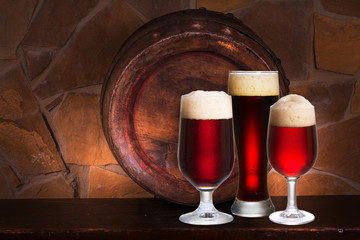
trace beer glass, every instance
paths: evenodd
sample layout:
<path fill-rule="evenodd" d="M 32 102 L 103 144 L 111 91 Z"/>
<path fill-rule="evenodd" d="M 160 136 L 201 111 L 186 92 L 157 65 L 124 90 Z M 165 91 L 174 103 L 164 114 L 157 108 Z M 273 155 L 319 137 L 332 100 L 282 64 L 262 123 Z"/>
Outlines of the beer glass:
<path fill-rule="evenodd" d="M 285 211 L 280 211 L 273 213 L 269 216 L 270 220 L 276 223 L 288 225 L 298 225 L 308 223 L 314 220 L 314 215 L 310 213 L 297 208 L 296 195 L 296 182 L 299 177 L 309 171 L 315 162 L 317 154 L 317 137 L 315 113 L 314 107 L 310 102 L 300 95 L 291 94 L 282 98 L 270 108 L 270 113 L 268 131 L 268 139 L 267 148 L 269 160 L 273 168 L 287 179 L 288 187 L 288 194 L 287 207 Z"/>
<path fill-rule="evenodd" d="M 267 183 L 268 163 L 266 148 L 267 131 L 269 112 L 270 106 L 278 100 L 279 92 L 278 71 L 230 71 L 228 81 L 228 92 L 232 97 L 233 111 L 234 133 L 238 160 L 239 178 L 237 194 L 234 202 L 231 208 L 232 214 L 244 217 L 262 217 L 267 216 L 274 211 L 274 206 L 269 196 Z"/>
<path fill-rule="evenodd" d="M 234 162 L 233 128 L 232 117 L 231 97 L 224 92 L 208 91 L 202 91 L 198 90 L 182 96 L 180 110 L 180 123 L 178 147 L 178 162 L 180 170 L 184 176 L 200 193 L 200 203 L 197 209 L 194 211 L 180 216 L 179 220 L 184 223 L 198 225 L 211 225 L 228 223 L 233 220 L 232 215 L 220 212 L 213 206 L 212 195 L 214 191 L 230 174 L 233 168 Z"/>

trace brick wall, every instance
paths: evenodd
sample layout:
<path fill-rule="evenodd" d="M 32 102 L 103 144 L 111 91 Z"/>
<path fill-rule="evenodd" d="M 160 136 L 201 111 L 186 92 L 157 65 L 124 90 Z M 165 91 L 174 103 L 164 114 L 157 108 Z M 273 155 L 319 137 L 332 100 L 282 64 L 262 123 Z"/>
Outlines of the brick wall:
<path fill-rule="evenodd" d="M 290 83 L 290 92 L 303 95 L 315 105 L 318 123 L 319 143 L 319 156 L 313 169 L 299 181 L 298 195 L 347 194 L 360 194 L 360 73 L 360 3 L 356 0 L 272 1 L 238 0 L 222 2 L 206 0 L 153 1 L 131 0 L 37 1 L 0 1 L 0 186 L 0 198 L 28 198 L 117 197 L 148 197 L 152 196 L 131 180 L 117 163 L 107 145 L 101 127 L 99 108 L 99 99 L 103 80 L 114 56 L 123 41 L 136 29 L 153 18 L 181 9 L 205 7 L 210 10 L 232 13 L 259 35 L 280 59 Z M 272 170 L 269 175 L 269 189 L 271 195 L 286 195 L 285 180 Z"/>

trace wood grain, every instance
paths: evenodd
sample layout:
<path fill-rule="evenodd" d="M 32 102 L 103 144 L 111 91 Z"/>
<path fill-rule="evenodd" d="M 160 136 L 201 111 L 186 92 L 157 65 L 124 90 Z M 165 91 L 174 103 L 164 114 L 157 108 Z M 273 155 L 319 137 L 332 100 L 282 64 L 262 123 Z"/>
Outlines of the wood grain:
<path fill-rule="evenodd" d="M 237 239 L 241 240 L 254 239 L 306 239 L 329 240 L 336 239 L 357 240 L 360 236 L 359 204 L 360 196 L 309 196 L 305 197 L 298 197 L 298 203 L 299 207 L 313 213 L 316 218 L 314 222 L 308 224 L 296 226 L 288 226 L 271 223 L 267 217 L 259 218 L 243 218 L 234 216 L 234 221 L 228 224 L 215 226 L 194 226 L 181 223 L 178 219 L 179 215 L 194 210 L 194 207 L 182 206 L 158 199 L 68 199 L 58 200 L 54 199 L 0 200 L 0 239 L 7 239 L 138 239 L 214 239 Z M 272 201 L 277 209 L 284 209 L 286 205 L 286 197 L 273 197 Z M 230 212 L 231 201 L 215 206 L 221 211 Z"/>

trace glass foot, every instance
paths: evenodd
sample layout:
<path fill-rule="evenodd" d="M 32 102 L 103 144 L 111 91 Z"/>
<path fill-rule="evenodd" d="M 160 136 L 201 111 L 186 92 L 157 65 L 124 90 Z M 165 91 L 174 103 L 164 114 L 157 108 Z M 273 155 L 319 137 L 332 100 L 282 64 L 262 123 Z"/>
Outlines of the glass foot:
<path fill-rule="evenodd" d="M 270 213 L 269 219 L 273 222 L 280 224 L 287 225 L 299 225 L 309 223 L 313 221 L 314 221 L 315 217 L 313 214 L 306 211 L 300 210 L 298 210 L 299 214 L 290 214 L 286 215 L 285 212 L 286 211 L 278 211 L 271 214 Z"/>
<path fill-rule="evenodd" d="M 243 201 L 236 198 L 231 208 L 231 212 L 235 215 L 243 217 L 253 218 L 258 217 L 262 217 L 269 216 L 269 214 L 273 213 L 275 210 L 274 206 L 270 198 L 262 201 L 253 202 L 247 201 Z"/>
<path fill-rule="evenodd" d="M 195 211 L 185 214 L 181 215 L 179 218 L 180 221 L 187 224 L 200 225 L 216 225 L 228 223 L 233 221 L 233 216 L 222 212 L 216 211 L 203 212 L 195 210 Z"/>

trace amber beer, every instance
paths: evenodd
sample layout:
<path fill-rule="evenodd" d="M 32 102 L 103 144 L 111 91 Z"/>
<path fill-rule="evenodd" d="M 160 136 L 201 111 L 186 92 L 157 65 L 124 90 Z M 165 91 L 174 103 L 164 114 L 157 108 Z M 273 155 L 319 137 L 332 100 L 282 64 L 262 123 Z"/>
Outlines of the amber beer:
<path fill-rule="evenodd" d="M 219 186 L 230 174 L 234 163 L 234 151 L 232 131 L 232 119 L 214 119 L 202 120 L 181 118 L 180 122 L 179 155 L 179 166 L 183 174 L 193 186 L 201 190 L 213 189 Z"/>
<path fill-rule="evenodd" d="M 267 132 L 269 112 L 270 106 L 278 100 L 279 91 L 278 80 L 278 73 L 275 71 L 259 72 L 237 71 L 231 71 L 229 74 L 229 85 L 228 91 L 232 98 L 233 109 L 234 131 L 238 161 L 239 177 L 238 189 L 235 201 L 232 207 L 233 214 L 245 217 L 260 217 L 268 215 L 275 210 L 268 193 L 267 180 L 268 162 L 266 148 Z"/>
<path fill-rule="evenodd" d="M 248 201 L 262 201 L 269 198 L 267 187 L 267 173 L 268 163 L 266 149 L 266 142 L 269 111 L 270 106 L 276 102 L 279 96 L 232 96 L 233 108 L 233 116 L 235 124 L 234 131 L 235 138 L 237 149 L 237 154 L 239 162 L 239 185 L 243 189 L 239 189 L 236 196 L 239 200 Z"/>
<path fill-rule="evenodd" d="M 233 127 L 232 116 L 231 97 L 223 92 L 208 92 L 199 90 L 183 96 L 181 100 L 181 111 L 178 153 L 178 161 L 180 170 L 189 182 L 199 190 L 213 190 L 219 186 L 230 174 L 233 167 L 234 161 Z"/>
<path fill-rule="evenodd" d="M 315 125 L 299 127 L 283 127 L 270 124 L 269 127 L 268 153 L 272 166 L 277 172 L 286 177 L 297 177 L 302 175 L 309 171 L 314 164 L 317 153 L 317 140 L 316 127 Z"/>

